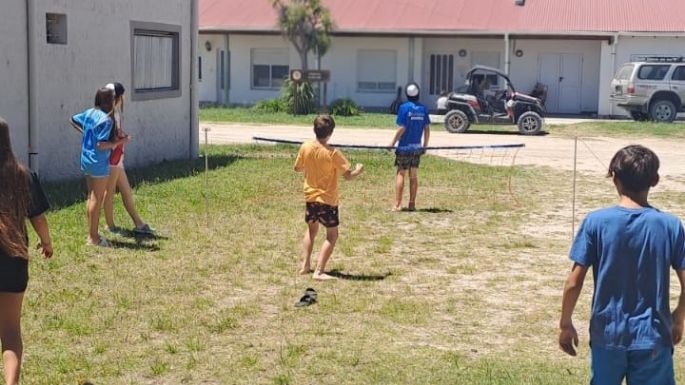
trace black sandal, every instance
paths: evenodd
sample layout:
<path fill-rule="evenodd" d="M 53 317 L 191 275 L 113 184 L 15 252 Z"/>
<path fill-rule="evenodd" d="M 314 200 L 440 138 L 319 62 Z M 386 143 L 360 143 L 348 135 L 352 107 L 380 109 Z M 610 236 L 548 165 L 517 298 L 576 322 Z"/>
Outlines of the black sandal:
<path fill-rule="evenodd" d="M 304 294 L 300 299 L 299 301 L 295 303 L 296 308 L 297 307 L 305 307 L 313 304 L 317 302 L 317 295 L 316 291 L 312 288 L 307 288 L 304 293 Z"/>

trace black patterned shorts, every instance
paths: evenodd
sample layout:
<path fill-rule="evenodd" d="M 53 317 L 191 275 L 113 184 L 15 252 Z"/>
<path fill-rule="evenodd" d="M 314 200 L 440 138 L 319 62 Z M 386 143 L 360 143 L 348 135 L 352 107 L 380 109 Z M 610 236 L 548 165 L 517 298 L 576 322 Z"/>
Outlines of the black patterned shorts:
<path fill-rule="evenodd" d="M 395 164 L 398 168 L 402 170 L 406 170 L 412 168 L 418 168 L 420 163 L 420 158 L 422 154 L 421 152 L 399 153 L 396 152 Z"/>
<path fill-rule="evenodd" d="M 316 202 L 306 202 L 305 218 L 305 222 L 309 223 L 318 221 L 319 222 L 326 227 L 335 227 L 339 225 L 338 207 Z"/>

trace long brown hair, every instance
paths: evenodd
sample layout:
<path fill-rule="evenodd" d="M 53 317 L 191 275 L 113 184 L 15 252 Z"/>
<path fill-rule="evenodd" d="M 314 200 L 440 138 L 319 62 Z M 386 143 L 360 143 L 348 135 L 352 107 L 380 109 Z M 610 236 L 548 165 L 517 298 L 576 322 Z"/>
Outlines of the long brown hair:
<path fill-rule="evenodd" d="M 26 227 L 25 222 L 28 212 L 30 200 L 29 185 L 29 174 L 25 167 L 18 162 L 11 148 L 8 123 L 0 117 L 0 244 L 0 248 L 6 253 L 12 256 L 28 257 L 28 247 L 26 243 Z"/>

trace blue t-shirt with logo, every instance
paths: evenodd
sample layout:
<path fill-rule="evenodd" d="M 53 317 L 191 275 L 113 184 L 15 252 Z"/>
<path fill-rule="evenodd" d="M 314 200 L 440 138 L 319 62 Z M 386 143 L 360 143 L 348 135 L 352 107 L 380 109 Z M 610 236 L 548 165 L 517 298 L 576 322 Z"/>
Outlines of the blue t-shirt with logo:
<path fill-rule="evenodd" d="M 422 138 L 424 127 L 430 124 L 429 114 L 425 106 L 417 102 L 407 101 L 400 106 L 396 121 L 397 126 L 405 126 L 405 131 L 399 141 L 396 152 L 401 153 L 420 152 L 422 148 Z"/>
<path fill-rule="evenodd" d="M 83 129 L 81 159 L 80 157 L 81 171 L 89 175 L 98 176 L 105 176 L 109 174 L 109 158 L 111 153 L 111 149 L 99 149 L 96 143 L 109 140 L 112 128 L 112 120 L 108 114 L 96 108 L 91 108 L 73 116 L 72 120 L 80 125 Z"/>
<path fill-rule="evenodd" d="M 590 340 L 593 347 L 624 350 L 640 350 L 672 345 L 672 322 L 669 299 L 670 268 L 685 269 L 685 235 L 680 219 L 652 207 L 632 208 L 612 206 L 589 213 L 579 229 L 569 254 L 571 260 L 586 267 L 592 266 L 595 284 L 593 296 L 590 326 Z"/>

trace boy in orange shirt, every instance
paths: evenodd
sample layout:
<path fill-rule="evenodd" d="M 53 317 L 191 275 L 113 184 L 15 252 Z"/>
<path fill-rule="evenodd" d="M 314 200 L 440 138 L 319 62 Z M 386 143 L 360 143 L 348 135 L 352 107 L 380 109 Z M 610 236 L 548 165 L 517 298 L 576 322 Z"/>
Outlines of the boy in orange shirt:
<path fill-rule="evenodd" d="M 326 238 L 321 249 L 317 266 L 312 278 L 316 280 L 328 280 L 336 278 L 324 273 L 325 266 L 332 253 L 338 237 L 339 218 L 338 213 L 338 176 L 341 175 L 349 181 L 363 172 L 363 165 L 357 163 L 353 171 L 348 160 L 339 150 L 330 147 L 327 143 L 332 135 L 335 125 L 333 118 L 329 115 L 318 115 L 314 121 L 314 131 L 317 139 L 302 144 L 298 153 L 294 167 L 295 172 L 304 172 L 304 192 L 306 204 L 305 218 L 308 228 L 304 235 L 303 242 L 303 260 L 300 271 L 301 275 L 311 273 L 311 264 L 310 259 L 314 243 L 321 222 L 326 228 Z"/>

